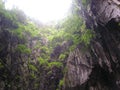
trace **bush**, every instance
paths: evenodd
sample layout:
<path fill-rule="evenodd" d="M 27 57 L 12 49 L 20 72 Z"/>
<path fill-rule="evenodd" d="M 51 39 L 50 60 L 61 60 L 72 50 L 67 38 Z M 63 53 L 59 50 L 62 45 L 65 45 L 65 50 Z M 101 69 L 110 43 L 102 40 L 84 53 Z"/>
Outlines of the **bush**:
<path fill-rule="evenodd" d="M 42 52 L 43 53 L 49 54 L 49 50 L 48 47 L 44 46 L 43 46 L 40 48 Z"/>
<path fill-rule="evenodd" d="M 60 79 L 59 86 L 59 88 L 63 87 L 64 83 L 64 77 L 61 81 Z"/>
<path fill-rule="evenodd" d="M 64 66 L 63 65 L 61 62 L 59 62 L 53 61 L 55 62 L 50 62 L 48 65 L 49 68 L 55 67 L 59 68 Z"/>
<path fill-rule="evenodd" d="M 22 44 L 18 44 L 18 47 L 17 45 L 16 51 L 22 53 L 26 54 L 30 54 L 31 52 L 32 51 L 28 48 L 27 47 L 26 45 Z"/>
<path fill-rule="evenodd" d="M 28 66 L 30 67 L 28 68 L 34 71 L 38 71 L 36 67 L 34 65 L 30 64 Z"/>
<path fill-rule="evenodd" d="M 38 58 L 39 64 L 42 65 L 48 65 L 48 61 L 43 59 L 44 58 L 39 57 L 41 58 Z"/>
<path fill-rule="evenodd" d="M 33 73 L 30 74 L 30 75 L 32 79 L 36 79 L 36 75 Z"/>
<path fill-rule="evenodd" d="M 66 55 L 64 54 L 60 54 L 59 59 L 61 60 L 65 59 Z"/>
<path fill-rule="evenodd" d="M 85 30 L 82 35 L 81 37 L 81 41 L 85 43 L 85 45 L 89 45 L 91 40 L 94 36 L 94 35 L 91 30 Z"/>
<path fill-rule="evenodd" d="M 64 85 L 64 78 L 60 80 L 58 86 L 59 87 L 55 90 L 64 90 L 62 89 Z"/>

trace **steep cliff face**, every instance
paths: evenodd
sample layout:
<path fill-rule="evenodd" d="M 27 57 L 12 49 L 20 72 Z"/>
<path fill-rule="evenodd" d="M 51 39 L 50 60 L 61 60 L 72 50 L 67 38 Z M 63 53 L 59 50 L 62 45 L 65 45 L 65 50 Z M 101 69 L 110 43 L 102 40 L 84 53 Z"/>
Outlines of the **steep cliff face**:
<path fill-rule="evenodd" d="M 26 27 L 27 29 L 24 28 L 29 24 L 25 20 L 21 20 L 21 18 L 23 19 L 19 12 L 20 17 L 18 15 L 14 15 L 18 17 L 16 17 L 13 19 L 12 17 L 15 13 L 9 14 L 9 11 L 3 9 L 2 14 L 0 11 L 0 90 L 55 90 L 59 87 L 58 86 L 60 79 L 62 79 L 63 75 L 63 67 L 62 63 L 57 61 L 59 57 L 55 58 L 56 62 L 49 61 L 50 53 L 50 49 L 48 49 L 48 42 L 47 37 L 45 37 L 47 33 L 43 32 L 42 31 L 42 30 L 45 31 L 45 30 L 49 33 L 50 33 L 48 30 L 44 29 L 41 29 L 42 34 L 41 32 L 40 35 L 37 31 L 37 33 L 33 32 L 39 30 L 37 27 L 32 24 L 30 24 L 30 26 Z M 57 50 L 54 50 L 55 54 L 61 54 Z M 29 31 L 24 31 L 26 30 L 30 30 L 31 28 L 32 33 Z M 9 17 L 7 16 L 11 16 L 11 18 Z M 18 18 L 20 18 L 20 19 L 19 21 Z M 48 26 L 45 27 L 48 29 L 50 29 L 46 27 Z M 36 36 L 34 35 L 37 34 Z"/>
<path fill-rule="evenodd" d="M 91 42 L 89 46 L 86 50 L 83 50 L 81 49 L 86 47 L 83 45 L 79 45 L 79 49 L 78 47 L 74 52 L 71 52 L 67 61 L 67 72 L 65 76 L 65 90 L 119 90 L 120 88 L 120 24 L 120 1 L 118 0 L 91 0 L 89 3 L 88 8 L 84 8 L 83 11 L 86 22 L 87 27 L 91 28 L 95 33 L 95 38 L 91 40 Z M 78 0 L 79 3 L 82 1 Z M 82 4 L 77 4 L 80 5 Z"/>
<path fill-rule="evenodd" d="M 79 11 L 78 12 L 73 10 L 75 17 L 67 18 L 69 19 L 62 24 L 64 25 L 58 25 L 58 29 L 52 27 L 39 25 L 39 29 L 34 23 L 30 21 L 30 22 L 26 20 L 24 15 L 19 11 L 8 11 L 3 9 L 3 11 L 0 10 L 0 90 L 120 90 L 120 0 L 75 0 L 78 2 L 73 4 L 73 8 L 77 3 L 77 8 L 74 9 Z M 87 31 L 91 31 L 88 33 L 94 33 L 94 35 L 90 35 L 83 38 L 83 44 L 81 38 L 85 35 Z M 95 36 L 89 44 L 90 39 L 85 40 L 92 37 Z M 84 20 L 76 15 L 76 13 L 83 17 Z M 77 47 L 74 51 L 74 49 L 77 45 Z M 87 44 L 84 42 L 86 40 Z M 85 20 L 85 25 L 84 23 Z M 85 26 L 86 23 L 86 28 Z"/>
<path fill-rule="evenodd" d="M 16 51 L 16 49 L 17 45 L 22 44 L 26 43 L 25 42 L 25 41 L 19 38 L 15 35 L 9 32 L 13 29 L 16 29 L 17 27 L 17 25 L 12 23 L 14 22 L 12 21 L 4 16 L 5 15 L 0 14 L 1 15 L 0 18 L 1 19 L 0 24 L 0 89 L 3 90 L 8 90 L 12 89 L 14 90 L 18 89 L 19 87 L 19 89 L 24 85 L 25 85 L 24 89 L 26 88 L 28 84 L 27 81 L 28 68 L 26 68 L 27 61 L 24 60 L 28 58 L 26 55 L 22 54 L 21 53 Z M 22 78 L 18 77 L 20 76 L 24 78 Z M 18 82 L 22 82 L 21 84 Z M 18 88 L 17 87 L 17 85 L 19 85 Z M 22 84 L 23 83 L 25 84 Z"/>

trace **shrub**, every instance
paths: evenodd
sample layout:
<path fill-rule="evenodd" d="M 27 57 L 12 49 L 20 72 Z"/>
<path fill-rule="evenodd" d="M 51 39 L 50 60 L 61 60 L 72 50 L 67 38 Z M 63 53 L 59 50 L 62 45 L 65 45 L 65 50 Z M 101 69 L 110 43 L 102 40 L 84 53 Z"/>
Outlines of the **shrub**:
<path fill-rule="evenodd" d="M 63 87 L 64 83 L 64 78 L 60 80 L 59 84 L 59 88 Z"/>
<path fill-rule="evenodd" d="M 81 37 L 81 41 L 85 43 L 85 45 L 91 44 L 90 43 L 91 39 L 95 36 L 94 35 L 91 30 L 85 30 L 82 35 Z"/>
<path fill-rule="evenodd" d="M 39 57 L 38 60 L 40 65 L 47 65 L 48 63 L 48 61 L 43 59 L 44 58 Z"/>
<path fill-rule="evenodd" d="M 59 68 L 64 66 L 63 65 L 61 62 L 59 62 L 53 61 L 55 62 L 50 62 L 48 65 L 49 68 L 55 67 Z"/>
<path fill-rule="evenodd" d="M 34 71 L 38 71 L 36 67 L 34 65 L 30 64 L 28 66 L 30 67 L 28 68 Z"/>
<path fill-rule="evenodd" d="M 59 87 L 55 90 L 62 90 L 63 87 L 65 82 L 64 83 L 64 78 L 60 80 L 58 86 Z"/>
<path fill-rule="evenodd" d="M 36 79 L 36 77 L 34 73 L 31 73 L 30 75 L 32 79 Z"/>
<path fill-rule="evenodd" d="M 22 53 L 26 54 L 30 54 L 31 52 L 32 51 L 28 48 L 27 47 L 26 45 L 22 44 L 18 44 L 18 47 L 17 45 L 16 51 Z"/>
<path fill-rule="evenodd" d="M 60 54 L 59 59 L 61 60 L 65 59 L 66 55 L 64 54 Z"/>

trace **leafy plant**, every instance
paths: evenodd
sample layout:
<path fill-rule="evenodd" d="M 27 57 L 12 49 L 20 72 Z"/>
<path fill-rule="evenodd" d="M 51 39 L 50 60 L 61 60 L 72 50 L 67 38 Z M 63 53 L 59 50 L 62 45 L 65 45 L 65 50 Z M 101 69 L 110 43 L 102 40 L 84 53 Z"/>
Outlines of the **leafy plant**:
<path fill-rule="evenodd" d="M 59 89 L 58 90 L 62 90 L 59 88 L 62 88 L 63 87 L 65 82 L 64 83 L 64 78 L 59 81 L 59 86 L 58 84 Z"/>
<path fill-rule="evenodd" d="M 40 65 L 48 65 L 48 61 L 43 59 L 44 58 L 39 57 L 38 60 Z"/>
<path fill-rule="evenodd" d="M 59 85 L 60 87 L 64 85 L 64 79 L 63 79 L 61 80 L 60 81 Z"/>
<path fill-rule="evenodd" d="M 59 59 L 61 60 L 65 59 L 66 55 L 64 54 L 60 54 Z"/>
<path fill-rule="evenodd" d="M 28 68 L 34 71 L 38 71 L 36 67 L 34 65 L 30 64 L 28 66 L 30 67 Z"/>
<path fill-rule="evenodd" d="M 81 37 L 81 41 L 85 43 L 85 45 L 89 45 L 91 40 L 94 36 L 94 35 L 91 30 L 86 29 L 83 33 Z"/>
<path fill-rule="evenodd" d="M 58 68 L 63 67 L 63 64 L 60 62 L 55 61 L 53 62 L 48 63 L 48 66 L 49 68 L 56 67 Z"/>
<path fill-rule="evenodd" d="M 18 44 L 18 47 L 17 45 L 16 51 L 22 53 L 26 54 L 30 54 L 31 52 L 32 51 L 28 48 L 27 47 L 26 45 L 22 44 Z"/>
<path fill-rule="evenodd" d="M 32 79 L 36 79 L 36 75 L 34 73 L 30 73 L 30 75 Z"/>
<path fill-rule="evenodd" d="M 49 50 L 48 47 L 44 46 L 43 46 L 40 48 L 43 53 L 49 54 Z"/>

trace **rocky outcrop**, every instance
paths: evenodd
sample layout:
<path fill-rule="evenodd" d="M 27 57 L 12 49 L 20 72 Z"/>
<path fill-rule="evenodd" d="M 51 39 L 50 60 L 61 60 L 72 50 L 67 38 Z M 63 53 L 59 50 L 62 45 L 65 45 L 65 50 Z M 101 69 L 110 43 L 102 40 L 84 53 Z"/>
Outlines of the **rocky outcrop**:
<path fill-rule="evenodd" d="M 120 1 L 118 0 L 91 0 L 91 1 L 88 6 L 90 6 L 90 9 L 82 9 L 87 11 L 83 11 L 87 26 L 92 29 L 95 33 L 95 38 L 91 40 L 91 44 L 89 46 L 85 51 L 81 49 L 81 48 L 85 48 L 84 45 L 79 44 L 81 45 L 78 46 L 81 47 L 76 49 L 75 51 L 71 52 L 67 61 L 67 72 L 65 76 L 65 90 L 119 90 L 120 88 L 120 25 L 119 27 L 120 19 L 120 9 L 119 4 L 120 6 Z M 79 4 L 77 5 L 82 5 L 80 4 Z M 81 0 L 77 0 L 79 1 Z"/>
<path fill-rule="evenodd" d="M 19 13 L 15 15 L 17 20 L 13 21 L 8 17 L 1 13 L 0 14 L 0 90 L 57 90 L 57 88 L 61 90 L 120 90 L 120 1 L 118 0 L 78 0 L 78 9 L 81 9 L 81 13 L 85 20 L 87 28 L 91 29 L 95 33 L 95 37 L 91 41 L 90 45 L 87 46 L 82 43 L 78 45 L 78 47 L 68 55 L 69 48 L 74 44 L 72 40 L 68 41 L 65 41 L 61 44 L 54 47 L 52 53 L 48 52 L 46 47 L 44 47 L 48 45 L 48 40 L 40 35 L 36 37 L 31 37 L 29 32 L 23 32 L 26 30 L 22 30 L 23 38 L 16 34 L 12 33 L 12 29 L 20 28 L 17 26 L 17 22 L 24 23 L 21 25 L 28 25 L 25 23 L 24 16 Z M 81 1 L 87 1 L 87 5 L 86 7 L 84 2 L 84 7 L 81 3 Z M 26 49 L 32 51 L 29 53 L 24 53 Z M 65 65 L 67 67 L 63 70 Z M 50 53 L 52 55 L 49 57 Z M 65 54 L 63 56 L 60 54 Z M 67 56 L 69 58 L 66 60 Z M 18 30 L 18 34 L 20 33 Z M 22 46 L 18 48 L 18 46 Z M 48 61 L 45 59 L 49 59 Z M 63 63 L 63 65 L 60 64 Z M 63 77 L 64 74 L 64 79 Z"/>
<path fill-rule="evenodd" d="M 71 52 L 68 58 L 67 64 L 67 68 L 68 70 L 65 78 L 65 82 L 68 88 L 69 87 L 75 87 L 75 86 L 80 84 L 80 85 L 84 83 L 88 80 L 89 77 L 88 77 L 90 74 L 92 70 L 92 60 L 91 62 L 92 59 L 90 57 L 90 53 L 88 52 L 81 53 L 79 49 L 78 48 L 73 52 Z"/>
<path fill-rule="evenodd" d="M 18 38 L 16 36 L 10 35 L 12 34 L 7 31 L 8 30 L 3 30 L 2 32 L 1 30 L 0 37 L 0 46 L 1 44 L 0 48 L 1 46 L 0 55 L 0 61 L 1 65 L 0 66 L 1 66 L 0 71 L 0 79 L 2 83 L 1 87 L 0 88 L 2 90 L 9 90 L 11 89 L 16 90 L 16 89 L 21 87 L 21 86 L 23 85 L 19 83 L 19 85 L 20 87 L 16 86 L 18 85 L 17 81 L 19 82 L 23 82 L 27 80 L 23 80 L 26 79 L 27 71 L 26 73 L 27 68 L 25 68 L 24 64 L 26 64 L 26 63 L 25 59 L 28 57 L 26 56 L 21 54 L 15 51 L 15 47 L 19 44 L 17 43 L 23 43 L 23 41 L 22 41 Z M 23 77 L 23 78 L 22 80 L 19 76 Z M 25 84 L 27 82 L 23 83 Z M 22 58 L 23 56 L 24 58 Z M 23 69 L 24 68 L 26 69 Z"/>
<path fill-rule="evenodd" d="M 91 8 L 92 12 L 95 17 L 97 21 L 97 23 L 100 22 L 104 24 L 110 21 L 112 18 L 116 18 L 116 19 L 120 18 L 120 9 L 119 4 L 120 6 L 120 1 L 118 0 L 92 0 L 91 4 Z"/>

